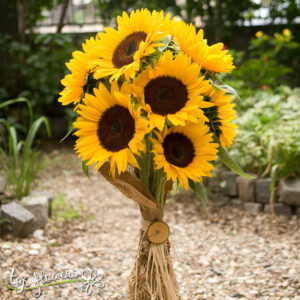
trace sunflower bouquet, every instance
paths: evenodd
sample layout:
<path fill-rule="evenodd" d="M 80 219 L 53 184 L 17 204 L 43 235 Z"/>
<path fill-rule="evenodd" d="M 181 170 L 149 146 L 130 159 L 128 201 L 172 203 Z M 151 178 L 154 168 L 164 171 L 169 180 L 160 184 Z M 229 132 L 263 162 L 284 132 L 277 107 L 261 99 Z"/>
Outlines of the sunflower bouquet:
<path fill-rule="evenodd" d="M 167 195 L 174 183 L 179 184 L 186 189 L 191 188 L 205 198 L 204 187 L 202 183 L 203 177 L 210 176 L 214 167 L 212 163 L 218 156 L 230 167 L 241 174 L 242 172 L 227 154 L 226 147 L 230 147 L 236 134 L 232 121 L 235 117 L 234 104 L 230 103 L 233 89 L 225 85 L 220 79 L 219 73 L 229 72 L 234 69 L 232 56 L 224 49 L 222 43 L 209 46 L 203 35 L 203 29 L 197 32 L 194 26 L 174 19 L 164 13 L 144 9 L 131 12 L 130 16 L 125 13 L 117 18 L 117 29 L 108 28 L 83 44 L 83 51 L 75 51 L 71 60 L 66 64 L 70 72 L 62 81 L 64 88 L 58 101 L 65 105 L 73 104 L 78 117 L 74 123 L 76 139 L 75 150 L 82 159 L 85 171 L 91 164 L 111 183 L 130 198 L 138 202 L 141 212 L 141 226 L 139 247 L 135 265 L 129 281 L 130 295 L 131 299 L 180 299 L 177 282 L 173 269 L 170 255 L 169 228 L 163 221 L 164 209 Z"/>

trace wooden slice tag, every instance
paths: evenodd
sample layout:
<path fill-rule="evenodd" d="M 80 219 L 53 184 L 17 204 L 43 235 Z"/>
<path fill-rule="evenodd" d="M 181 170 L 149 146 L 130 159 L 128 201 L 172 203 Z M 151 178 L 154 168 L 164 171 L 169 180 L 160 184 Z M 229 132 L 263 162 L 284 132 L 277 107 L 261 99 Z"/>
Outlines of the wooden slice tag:
<path fill-rule="evenodd" d="M 147 234 L 149 241 L 155 244 L 160 244 L 164 242 L 168 239 L 170 232 L 169 226 L 164 222 L 158 221 L 150 224 L 147 231 Z"/>

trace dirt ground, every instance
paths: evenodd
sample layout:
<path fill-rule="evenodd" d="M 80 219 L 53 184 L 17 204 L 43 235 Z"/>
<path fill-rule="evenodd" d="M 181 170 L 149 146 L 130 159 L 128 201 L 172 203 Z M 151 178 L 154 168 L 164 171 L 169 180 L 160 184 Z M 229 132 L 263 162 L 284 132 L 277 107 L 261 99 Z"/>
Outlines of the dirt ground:
<path fill-rule="evenodd" d="M 47 153 L 47 164 L 36 184 L 35 188 L 50 191 L 56 198 L 65 200 L 65 214 L 51 218 L 43 234 L 32 236 L 25 239 L 17 239 L 7 236 L 0 240 L 0 270 L 2 281 L 0 285 L 0 299 L 34 299 L 32 292 L 28 291 L 19 294 L 15 291 L 9 291 L 6 287 L 13 267 L 20 278 L 26 274 L 31 278 L 34 272 L 61 272 L 68 269 L 72 270 L 97 269 L 104 273 L 103 281 L 105 285 L 99 296 L 88 296 L 77 289 L 75 283 L 49 287 L 43 287 L 40 299 L 127 299 L 127 281 L 137 249 L 140 217 L 137 204 L 125 197 L 95 172 L 91 172 L 90 180 L 85 176 L 81 169 L 81 163 L 71 149 L 60 149 Z M 181 287 L 182 299 L 213 299 L 300 299 L 300 218 L 272 217 L 263 213 L 254 216 L 243 211 L 241 207 L 220 203 L 210 203 L 207 214 L 203 211 L 201 202 L 189 192 L 180 194 L 170 199 L 166 211 L 166 220 L 171 230 L 171 240 L 177 252 L 173 254 L 175 270 Z M 191 296 L 187 296 L 190 289 Z"/>

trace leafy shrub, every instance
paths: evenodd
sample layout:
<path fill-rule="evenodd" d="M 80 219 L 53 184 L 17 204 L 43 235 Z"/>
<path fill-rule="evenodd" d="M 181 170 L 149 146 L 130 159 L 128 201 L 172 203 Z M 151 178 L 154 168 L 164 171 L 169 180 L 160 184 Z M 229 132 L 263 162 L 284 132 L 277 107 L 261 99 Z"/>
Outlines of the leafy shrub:
<path fill-rule="evenodd" d="M 268 176 L 279 178 L 300 176 L 300 104 L 299 100 L 300 94 L 300 88 L 293 89 L 283 86 L 276 89 L 273 93 L 266 91 L 259 91 L 245 101 L 247 106 L 251 108 L 244 112 L 240 112 L 240 116 L 237 122 L 239 126 L 236 139 L 231 152 L 234 157 L 246 171 L 258 173 L 264 176 Z"/>
<path fill-rule="evenodd" d="M 39 116 L 45 115 L 50 116 L 56 116 L 63 113 L 57 103 L 58 94 L 62 88 L 60 81 L 63 78 L 66 71 L 65 64 L 71 57 L 72 52 L 80 45 L 83 39 L 78 37 L 65 34 L 36 34 L 31 37 L 31 41 L 27 45 L 17 41 L 7 34 L 0 37 L 0 47 L 4 47 L 8 50 L 7 57 L 7 63 L 2 71 L 0 75 L 1 86 L 0 91 L 0 99 L 7 99 L 19 97 L 24 97 L 30 100 L 36 115 Z"/>
<path fill-rule="evenodd" d="M 253 95 L 253 89 L 262 89 L 264 90 L 273 89 L 281 85 L 284 78 L 289 84 L 290 77 L 286 77 L 287 75 L 296 71 L 292 63 L 293 52 L 298 50 L 300 43 L 293 41 L 293 37 L 289 29 L 284 29 L 282 34 L 276 33 L 272 37 L 260 31 L 256 33 L 256 37 L 252 39 L 249 48 L 249 53 L 241 51 L 238 52 L 234 51 L 232 53 L 235 57 L 235 62 L 238 67 L 232 72 L 230 84 L 240 92 L 242 98 Z"/>

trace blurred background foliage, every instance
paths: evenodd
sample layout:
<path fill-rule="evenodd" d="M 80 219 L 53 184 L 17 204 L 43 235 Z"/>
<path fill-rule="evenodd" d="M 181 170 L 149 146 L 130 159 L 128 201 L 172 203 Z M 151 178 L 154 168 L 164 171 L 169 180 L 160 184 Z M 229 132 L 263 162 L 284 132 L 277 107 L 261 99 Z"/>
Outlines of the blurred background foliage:
<path fill-rule="evenodd" d="M 259 88 L 265 85 L 276 87 L 280 81 L 293 86 L 299 85 L 299 53 L 298 45 L 294 40 L 299 28 L 296 19 L 300 12 L 299 1 L 293 0 L 286 1 L 280 0 L 273 1 L 205 0 L 168 0 L 164 1 L 152 0 L 137 1 L 133 0 L 125 0 L 121 2 L 116 0 L 73 0 L 77 3 L 96 7 L 94 13 L 101 21 L 103 25 L 111 25 L 117 15 L 125 11 L 129 12 L 133 9 L 144 7 L 151 9 L 164 10 L 189 22 L 193 22 L 198 28 L 204 27 L 209 43 L 223 41 L 228 48 L 235 50 L 236 63 L 238 67 L 231 77 L 235 85 L 239 90 L 246 86 L 246 92 L 241 94 L 247 96 L 253 88 Z M 67 71 L 64 63 L 70 59 L 73 51 L 80 48 L 83 41 L 96 33 L 61 33 L 65 24 L 78 19 L 75 13 L 72 19 L 68 19 L 68 6 L 72 0 L 22 0 L 16 1 L 2 0 L 0 6 L 1 23 L 0 49 L 1 61 L 0 88 L 0 99 L 5 100 L 22 96 L 31 100 L 36 116 L 45 115 L 52 117 L 59 117 L 65 114 L 73 114 L 67 108 L 65 112 L 58 108 L 57 100 L 58 94 L 62 87 L 60 81 Z M 46 17 L 44 12 L 48 12 L 59 6 L 60 8 L 54 32 L 46 34 L 37 33 L 36 29 Z M 276 33 L 287 27 L 292 33 L 288 38 L 282 34 L 277 38 L 272 37 Z M 252 39 L 257 29 L 266 27 L 267 33 L 260 38 Z M 21 108 L 19 112 L 16 108 L 12 117 L 18 119 L 26 117 L 26 111 Z M 251 26 L 254 19 L 264 19 L 268 26 Z M 283 17 L 286 23 L 284 26 L 274 24 Z M 267 8 L 268 14 L 264 16 L 256 13 Z M 244 43 L 245 35 L 248 40 Z"/>
<path fill-rule="evenodd" d="M 237 139 L 231 152 L 247 171 L 253 171 L 265 176 L 273 171 L 280 176 L 300 176 L 299 131 L 299 108 L 300 53 L 299 49 L 300 29 L 300 0 L 225 0 L 146 0 L 142 1 L 130 0 L 0 0 L 0 69 L 0 102 L 19 97 L 25 97 L 30 100 L 36 118 L 44 115 L 49 118 L 55 140 L 63 137 L 73 116 L 72 108 L 61 109 L 57 102 L 58 94 L 62 88 L 60 81 L 68 71 L 64 64 L 71 58 L 73 50 L 81 48 L 82 41 L 96 34 L 95 30 L 65 30 L 67 26 L 72 25 L 82 28 L 87 24 L 96 20 L 101 23 L 101 29 L 106 25 L 115 26 L 115 17 L 125 11 L 145 7 L 158 10 L 162 9 L 188 22 L 193 22 L 197 28 L 203 28 L 209 44 L 222 41 L 225 47 L 229 49 L 235 58 L 236 69 L 229 75 L 224 76 L 225 82 L 238 90 L 242 100 L 235 100 L 239 116 L 236 121 L 240 126 Z M 0 114 L 25 137 L 28 129 L 27 122 L 30 113 L 20 103 L 1 109 Z M 48 27 L 49 14 L 56 12 L 51 32 L 45 33 L 39 29 Z M 85 16 L 83 8 L 90 10 L 91 19 Z M 69 13 L 72 4 L 77 9 Z"/>

